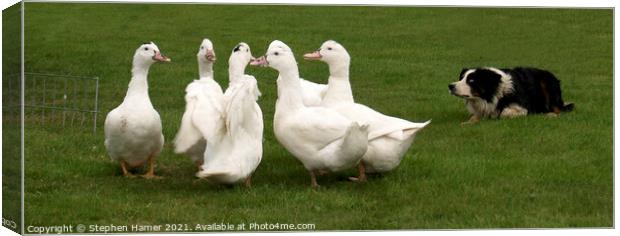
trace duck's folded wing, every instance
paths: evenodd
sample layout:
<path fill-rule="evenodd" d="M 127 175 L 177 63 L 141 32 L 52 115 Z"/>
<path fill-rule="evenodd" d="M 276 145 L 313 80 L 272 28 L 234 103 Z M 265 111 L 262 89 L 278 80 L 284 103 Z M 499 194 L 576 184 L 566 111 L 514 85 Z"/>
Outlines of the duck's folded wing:
<path fill-rule="evenodd" d="M 256 101 L 261 94 L 258 88 L 256 79 L 252 76 L 244 75 L 244 79 L 234 83 L 227 89 L 225 94 L 227 103 L 225 111 L 226 115 L 226 125 L 228 132 L 228 134 L 234 137 L 257 127 L 256 122 L 262 122 L 262 114 L 256 114 L 261 113 L 259 109 L 257 112 Z"/>
<path fill-rule="evenodd" d="M 178 132 L 174 140 L 174 152 L 178 154 L 187 152 L 189 148 L 201 140 L 203 137 L 199 130 L 193 125 L 192 121 L 192 117 L 195 106 L 196 101 L 192 100 L 191 102 L 187 103 L 185 112 L 182 117 L 181 124 Z"/>
<path fill-rule="evenodd" d="M 298 113 L 290 120 L 294 124 L 286 126 L 290 129 L 290 132 L 295 133 L 300 142 L 304 142 L 312 145 L 320 149 L 336 140 L 344 137 L 346 130 L 351 124 L 352 122 L 344 117 L 328 109 L 320 107 L 310 107 Z"/>
<path fill-rule="evenodd" d="M 404 139 L 403 131 L 420 129 L 423 128 L 431 122 L 418 123 L 409 121 L 399 118 L 385 115 L 377 111 L 362 104 L 356 103 L 354 104 L 346 105 L 338 107 L 339 111 L 347 117 L 353 120 L 356 120 L 362 123 L 369 124 L 369 140 L 372 140 L 378 137 L 384 136 L 388 136 L 395 139 Z"/>
<path fill-rule="evenodd" d="M 186 101 L 186 109 L 183 115 L 180 128 L 174 140 L 175 148 L 175 153 L 184 153 L 196 143 L 204 139 L 213 138 L 220 130 L 223 125 L 222 103 L 222 95 L 215 93 L 206 93 L 204 88 L 195 82 L 187 86 L 185 99 Z"/>
<path fill-rule="evenodd" d="M 118 107 L 109 112 L 106 117 L 104 124 L 104 133 L 105 139 L 104 143 L 107 149 L 111 149 L 111 143 L 109 139 L 113 138 L 120 133 L 119 130 L 121 129 L 122 125 L 122 118 L 118 111 Z"/>

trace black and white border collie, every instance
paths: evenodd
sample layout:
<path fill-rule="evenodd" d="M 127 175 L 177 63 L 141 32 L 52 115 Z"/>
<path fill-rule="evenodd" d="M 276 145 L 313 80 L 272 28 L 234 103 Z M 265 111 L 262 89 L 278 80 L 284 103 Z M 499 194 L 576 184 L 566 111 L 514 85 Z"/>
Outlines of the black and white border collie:
<path fill-rule="evenodd" d="M 511 69 L 488 68 L 477 68 L 463 69 L 460 74 L 459 81 L 452 83 L 448 86 L 451 94 L 464 98 L 468 111 L 472 116 L 466 123 L 475 123 L 484 118 L 511 118 L 538 113 L 544 113 L 550 116 L 557 116 L 561 112 L 571 111 L 575 106 L 571 103 L 565 104 L 562 98 L 560 87 L 560 81 L 549 71 L 533 68 L 527 68 L 519 67 Z"/>

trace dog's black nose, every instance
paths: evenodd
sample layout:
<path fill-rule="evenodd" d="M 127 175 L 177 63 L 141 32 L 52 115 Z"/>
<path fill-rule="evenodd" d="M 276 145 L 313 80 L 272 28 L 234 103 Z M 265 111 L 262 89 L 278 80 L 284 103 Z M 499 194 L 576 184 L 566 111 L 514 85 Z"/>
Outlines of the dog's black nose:
<path fill-rule="evenodd" d="M 450 91 L 453 91 L 455 87 L 455 85 L 453 84 L 449 84 L 448 87 Z"/>

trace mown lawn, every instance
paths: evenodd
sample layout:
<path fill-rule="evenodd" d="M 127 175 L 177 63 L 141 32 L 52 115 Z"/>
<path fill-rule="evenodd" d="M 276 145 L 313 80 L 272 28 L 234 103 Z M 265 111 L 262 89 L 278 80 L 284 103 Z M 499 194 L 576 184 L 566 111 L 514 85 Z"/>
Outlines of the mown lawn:
<path fill-rule="evenodd" d="M 51 126 L 26 126 L 26 225 L 93 224 L 105 225 L 154 224 L 179 224 L 244 223 L 314 223 L 317 230 L 388 229 L 417 229 L 613 227 L 613 154 L 612 150 L 613 42 L 611 9 L 538 9 L 306 6 L 190 5 L 136 4 L 66 4 L 26 3 L 26 72 L 100 76 L 100 103 L 99 130 L 94 136 L 89 127 L 61 129 Z M 203 37 L 211 38 L 217 48 L 216 79 L 225 88 L 227 84 L 227 60 L 230 51 L 240 40 L 249 43 L 256 57 L 263 53 L 274 38 L 286 42 L 296 53 L 302 77 L 324 83 L 328 75 L 326 64 L 301 60 L 301 54 L 316 49 L 326 39 L 335 39 L 347 48 L 352 57 L 351 80 L 356 100 L 384 113 L 414 121 L 432 120 L 432 124 L 419 135 L 399 168 L 388 174 L 372 177 L 368 183 L 359 185 L 345 180 L 355 170 L 319 178 L 320 190 L 311 190 L 307 171 L 273 138 L 272 123 L 276 97 L 275 70 L 249 67 L 247 73 L 256 76 L 263 95 L 259 102 L 264 114 L 265 128 L 263 160 L 254 177 L 252 188 L 213 186 L 194 179 L 195 166 L 185 157 L 174 154 L 170 145 L 179 125 L 184 106 L 184 87 L 198 75 L 195 54 Z M 551 70 L 561 79 L 565 100 L 575 102 L 577 110 L 556 119 L 534 116 L 512 120 L 486 121 L 470 126 L 460 126 L 468 117 L 462 101 L 447 94 L 447 84 L 456 80 L 461 68 L 471 66 L 533 66 Z M 133 51 L 144 41 L 154 41 L 173 63 L 153 65 L 149 76 L 150 96 L 163 121 L 166 144 L 155 171 L 164 178 L 160 180 L 128 179 L 122 177 L 118 164 L 109 160 L 103 145 L 103 121 L 107 113 L 121 102 L 128 84 Z"/>

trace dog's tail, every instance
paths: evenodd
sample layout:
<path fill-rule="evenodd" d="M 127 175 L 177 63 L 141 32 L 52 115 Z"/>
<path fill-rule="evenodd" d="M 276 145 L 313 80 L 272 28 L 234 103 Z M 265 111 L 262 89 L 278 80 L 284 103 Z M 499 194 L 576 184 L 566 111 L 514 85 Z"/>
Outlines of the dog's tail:
<path fill-rule="evenodd" d="M 574 103 L 564 103 L 564 104 L 561 108 L 560 110 L 563 112 L 568 112 L 573 111 L 575 106 Z"/>

